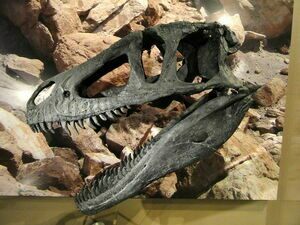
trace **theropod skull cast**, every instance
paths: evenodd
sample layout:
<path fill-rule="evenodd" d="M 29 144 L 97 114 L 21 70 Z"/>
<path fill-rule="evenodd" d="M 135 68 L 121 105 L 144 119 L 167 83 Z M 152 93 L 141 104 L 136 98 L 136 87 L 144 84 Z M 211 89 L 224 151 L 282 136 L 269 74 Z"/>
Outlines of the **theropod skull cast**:
<path fill-rule="evenodd" d="M 178 22 L 149 28 L 143 31 L 131 33 L 100 54 L 75 68 L 60 74 L 42 83 L 34 93 L 27 104 L 27 119 L 33 130 L 37 131 L 46 130 L 52 130 L 54 122 L 68 130 L 70 125 L 84 127 L 86 122 L 92 127 L 99 126 L 106 121 L 113 121 L 119 116 L 125 113 L 130 105 L 139 105 L 172 95 L 188 95 L 212 89 L 211 94 L 190 106 L 180 118 L 171 122 L 154 138 L 144 146 L 136 150 L 133 155 L 127 157 L 121 163 L 106 170 L 100 175 L 96 176 L 89 185 L 85 185 L 76 197 L 76 202 L 80 210 L 88 215 L 110 207 L 124 200 L 137 194 L 153 181 L 169 173 L 179 169 L 205 157 L 218 149 L 235 131 L 251 103 L 251 94 L 255 88 L 248 84 L 244 84 L 235 77 L 225 62 L 227 55 L 236 52 L 239 47 L 236 37 L 228 28 L 217 23 L 199 23 Z M 85 93 L 87 84 L 100 78 L 95 74 L 111 69 L 128 61 L 131 67 L 130 75 L 127 85 L 102 91 L 100 96 L 87 97 Z M 163 54 L 163 62 L 161 74 L 154 77 L 146 77 L 141 58 L 142 52 L 149 49 L 155 44 Z M 184 56 L 184 62 L 181 68 L 177 70 L 177 50 Z M 195 76 L 201 76 L 204 82 L 195 84 L 191 82 Z M 230 89 L 236 90 L 229 94 Z"/>

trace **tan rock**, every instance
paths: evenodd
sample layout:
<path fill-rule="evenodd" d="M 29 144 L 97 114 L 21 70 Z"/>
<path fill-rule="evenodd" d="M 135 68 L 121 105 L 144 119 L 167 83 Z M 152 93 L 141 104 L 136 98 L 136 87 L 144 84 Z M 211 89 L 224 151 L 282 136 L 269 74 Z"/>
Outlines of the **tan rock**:
<path fill-rule="evenodd" d="M 159 197 L 170 198 L 175 194 L 177 190 L 176 185 L 178 181 L 177 178 L 176 173 L 170 173 L 164 177 L 154 182 L 147 187 L 145 191 L 145 194 L 150 197 Z"/>
<path fill-rule="evenodd" d="M 290 28 L 292 21 L 292 15 L 293 1 L 289 0 L 279 0 L 275 1 L 271 0 L 262 1 L 258 0 L 221 0 L 221 2 L 225 8 L 231 15 L 235 14 L 239 14 L 242 20 L 245 29 L 264 34 L 269 38 L 273 38 L 277 37 L 286 32 Z"/>
<path fill-rule="evenodd" d="M 27 26 L 29 27 L 35 25 L 38 20 L 39 15 L 42 9 L 46 2 L 47 1 L 34 0 L 22 1 L 18 1 L 3 0 L 0 4 L 0 10 L 1 14 L 5 16 L 17 26 L 19 27 L 23 26 Z"/>
<path fill-rule="evenodd" d="M 143 51 L 142 56 L 143 67 L 144 67 L 146 77 L 147 76 L 156 76 L 161 74 L 162 68 L 161 52 L 160 51 L 156 46 L 154 46 L 149 50 L 151 51 Z"/>
<path fill-rule="evenodd" d="M 144 18 L 140 15 L 134 19 L 129 23 L 123 26 L 120 30 L 115 33 L 116 36 L 120 37 L 124 37 L 130 33 L 132 32 L 139 31 L 143 31 L 145 28 L 144 24 L 143 26 L 144 20 Z"/>
<path fill-rule="evenodd" d="M 49 30 L 45 25 L 40 22 L 37 22 L 34 26 L 30 27 L 21 27 L 21 30 L 23 34 L 28 40 L 31 45 L 37 53 L 38 53 L 42 56 L 50 58 L 52 57 L 52 53 L 54 50 L 55 46 L 55 42 Z"/>
<path fill-rule="evenodd" d="M 255 129 L 259 131 L 261 134 L 268 133 L 275 133 L 276 131 L 275 123 L 275 119 L 264 119 L 260 120 L 255 123 L 254 124 Z"/>
<path fill-rule="evenodd" d="M 157 1 L 163 6 L 167 6 L 167 8 L 168 12 L 164 14 L 164 16 L 160 19 L 158 23 L 161 24 L 166 24 L 171 22 L 180 21 L 199 22 L 204 22 L 205 20 L 204 15 L 198 10 L 194 7 L 193 6 L 189 6 L 184 2 L 178 2 L 174 3 L 169 1 L 170 4 L 166 3 L 166 1 L 164 0 L 162 1 Z"/>
<path fill-rule="evenodd" d="M 114 36 L 100 34 L 90 33 L 73 33 L 75 34 L 64 35 L 58 43 L 53 54 L 54 61 L 59 72 L 61 72 L 72 68 L 82 63 L 95 56 L 107 48 L 112 44 L 120 39 Z"/>
<path fill-rule="evenodd" d="M 225 165 L 225 160 L 220 153 L 214 153 L 209 157 L 204 160 L 195 163 L 183 169 L 176 172 L 178 178 L 178 182 L 177 187 L 178 190 L 176 194 L 179 197 L 192 198 L 196 198 L 211 186 L 217 182 L 221 179 L 226 176 L 226 170 L 224 169 Z M 240 154 L 239 152 L 233 154 L 235 158 Z"/>
<path fill-rule="evenodd" d="M 276 108 L 268 108 L 266 112 L 266 116 L 275 118 L 279 116 L 284 116 L 284 112 Z"/>
<path fill-rule="evenodd" d="M 257 199 L 261 197 L 264 199 L 272 199 L 276 197 L 276 193 L 279 175 L 279 168 L 271 156 L 261 144 L 253 136 L 238 129 L 226 143 L 215 153 L 209 157 L 177 172 L 178 181 L 176 196 L 181 197 L 205 198 L 230 199 L 250 198 Z M 248 174 L 253 180 L 250 186 L 246 181 Z M 251 185 L 256 185 L 256 188 L 251 189 Z"/>
<path fill-rule="evenodd" d="M 284 62 L 285 64 L 289 64 L 290 63 L 290 59 L 288 58 L 284 58 Z"/>
<path fill-rule="evenodd" d="M 116 68 L 104 75 L 100 77 L 97 81 L 90 85 L 87 89 L 87 97 L 91 97 L 95 96 L 103 91 L 108 89 L 112 87 L 117 87 L 126 85 L 128 81 L 130 75 L 130 71 L 131 69 L 129 63 L 125 63 L 120 66 Z"/>
<path fill-rule="evenodd" d="M 279 167 L 268 153 L 255 138 L 238 130 L 234 134 L 224 145 L 220 152 L 224 157 L 226 164 L 224 167 L 228 175 L 222 180 L 214 185 L 208 193 L 207 198 L 220 199 L 247 199 L 256 200 L 261 199 L 272 200 L 277 198 L 277 190 L 279 175 Z"/>
<path fill-rule="evenodd" d="M 120 154 L 122 150 L 125 146 L 129 146 L 131 149 L 135 149 L 139 146 L 143 144 L 147 139 L 152 126 L 153 126 L 153 122 L 145 121 L 145 119 L 142 115 L 138 114 L 133 114 L 128 117 L 120 119 L 120 123 L 115 123 L 111 125 L 106 134 L 106 141 L 108 148 L 117 154 Z"/>
<path fill-rule="evenodd" d="M 102 153 L 87 153 L 84 158 L 83 169 L 84 174 L 88 176 L 94 176 L 99 173 L 103 171 L 106 168 L 110 166 L 120 162 L 120 161 L 117 157 L 113 155 L 109 155 Z"/>
<path fill-rule="evenodd" d="M 12 177 L 5 167 L 0 165 L 0 196 L 53 196 L 53 197 L 57 196 L 61 196 L 62 195 L 46 190 L 40 190 L 33 186 L 27 185 L 22 184 L 16 181 L 16 179 Z"/>
<path fill-rule="evenodd" d="M 92 9 L 97 6 L 97 4 L 101 2 L 101 0 L 77 0 L 76 3 L 76 9 L 78 14 L 80 15 L 84 15 L 88 14 L 88 12 Z"/>
<path fill-rule="evenodd" d="M 60 157 L 56 156 L 55 157 L 47 159 L 40 160 L 32 163 L 24 164 L 20 169 L 18 173 L 17 180 L 23 184 L 36 186 L 40 189 L 47 189 L 53 187 L 55 187 L 51 189 L 59 192 L 61 191 L 67 194 L 74 195 L 80 189 L 83 184 L 82 177 L 81 179 L 79 168 L 73 164 L 66 161 Z"/>
<path fill-rule="evenodd" d="M 5 130 L 1 132 L 6 132 L 10 137 L 14 138 L 9 140 L 15 140 L 10 142 L 15 149 L 20 149 L 23 155 L 25 153 L 31 156 L 34 160 L 49 158 L 53 157 L 54 155 L 52 151 L 48 145 L 42 133 L 33 133 L 29 126 L 21 121 L 10 113 L 0 108 L 0 122 Z M 0 139 L 5 137 L 0 135 Z M 6 141 L 5 139 L 1 141 Z"/>
<path fill-rule="evenodd" d="M 277 199 L 278 176 L 272 176 L 274 171 L 277 175 L 279 172 L 279 168 L 273 160 L 267 164 L 265 160 L 259 155 L 253 156 L 251 161 L 247 161 L 242 164 L 236 166 L 234 170 L 230 170 L 227 177 L 221 181 L 214 185 L 208 194 L 208 198 L 212 199 L 249 200 L 273 200 Z"/>
<path fill-rule="evenodd" d="M 94 31 L 97 32 L 102 32 L 113 35 L 125 25 L 129 23 L 136 17 L 140 15 L 145 11 L 148 6 L 148 0 L 128 0 L 123 6 L 123 7 L 106 22 L 97 27 L 98 28 Z"/>
<path fill-rule="evenodd" d="M 239 127 L 238 128 L 243 131 L 247 131 L 246 130 L 248 127 L 250 120 L 250 118 L 246 116 L 245 116 L 239 125 Z"/>
<path fill-rule="evenodd" d="M 111 154 L 107 147 L 103 145 L 103 143 L 98 134 L 92 129 L 86 126 L 86 129 L 79 128 L 77 128 L 79 132 L 78 134 L 75 130 L 71 129 L 71 137 L 73 142 L 79 151 L 84 155 L 88 153 L 100 153 Z"/>
<path fill-rule="evenodd" d="M 164 13 L 162 6 L 158 3 L 160 2 L 156 0 L 149 0 L 149 3 L 147 8 L 143 15 L 144 21 L 146 27 L 153 26 L 158 23 L 158 22 L 162 17 Z"/>
<path fill-rule="evenodd" d="M 0 154 L 1 156 L 0 160 L 0 164 L 6 166 L 9 171 L 11 174 L 16 175 L 18 170 L 19 166 L 22 165 L 22 150 L 15 144 L 16 140 L 13 136 L 6 132 L 4 127 L 0 122 L 1 129 L 0 133 L 1 137 L 0 138 Z"/>
<path fill-rule="evenodd" d="M 166 198 L 171 198 L 177 190 L 176 186 L 177 182 L 177 177 L 175 173 L 171 173 L 163 178 L 160 184 L 159 189 L 162 196 Z"/>
<path fill-rule="evenodd" d="M 273 159 L 277 164 L 279 167 L 280 163 L 281 155 L 282 144 L 274 143 L 275 142 L 271 140 L 267 140 L 263 142 L 262 145 L 271 155 Z"/>
<path fill-rule="evenodd" d="M 46 5 L 47 1 L 41 0 L 43 1 L 35 0 L 21 1 L 17 1 L 3 0 L 0 4 L 0 14 L 8 18 L 15 26 L 19 27 L 23 34 L 28 40 L 35 50 L 42 55 L 50 58 L 52 52 L 54 48 L 54 42 L 51 34 L 46 26 L 39 21 L 40 15 L 42 13 L 43 9 Z"/>
<path fill-rule="evenodd" d="M 22 57 L 12 54 L 9 55 L 7 55 L 5 59 L 4 64 L 6 67 L 8 69 L 18 76 L 22 78 L 26 83 L 31 84 L 36 84 L 41 81 L 40 76 L 44 70 L 44 63 L 37 59 L 31 59 L 23 57 Z"/>
<path fill-rule="evenodd" d="M 266 35 L 251 31 L 245 31 L 245 39 L 248 40 L 265 40 L 267 38 Z"/>
<path fill-rule="evenodd" d="M 165 110 L 169 115 L 169 117 L 170 117 L 174 118 L 179 116 L 180 115 L 186 110 L 186 106 L 181 102 L 174 100 L 173 100 Z"/>
<path fill-rule="evenodd" d="M 250 108 L 246 114 L 246 116 L 248 116 L 250 120 L 251 123 L 256 122 L 261 119 L 262 116 L 260 114 L 256 109 Z"/>
<path fill-rule="evenodd" d="M 281 131 L 283 130 L 284 124 L 285 119 L 284 116 L 280 116 L 276 118 L 276 128 Z"/>
<path fill-rule="evenodd" d="M 19 27 L 26 38 L 36 51 L 43 56 L 50 58 L 52 57 L 52 53 L 55 47 L 55 42 L 63 35 L 81 31 L 81 22 L 76 10 L 77 3 L 74 6 L 74 1 L 48 0 L 50 1 L 42 0 L 14 1 L 5 0 L 1 2 L 1 14 L 5 16 L 18 27 Z"/>
<path fill-rule="evenodd" d="M 279 52 L 282 54 L 287 55 L 289 55 L 290 51 L 289 47 L 287 45 L 283 45 L 283 46 L 279 48 Z"/>
<path fill-rule="evenodd" d="M 11 105 L 11 104 L 4 102 L 3 103 L 0 99 L 0 108 L 1 108 L 11 113 L 20 120 L 25 123 L 26 123 L 26 116 L 24 111 L 20 109 L 19 109 L 16 107 Z M 5 97 L 7 97 L 6 95 Z"/>
<path fill-rule="evenodd" d="M 282 75 L 288 75 L 289 73 L 288 67 L 284 68 L 280 71 L 281 76 Z"/>
<path fill-rule="evenodd" d="M 125 146 L 121 152 L 120 157 L 120 159 L 124 160 L 123 159 L 125 158 L 134 153 L 134 152 L 130 147 L 126 146 L 126 148 Z"/>
<path fill-rule="evenodd" d="M 162 10 L 169 11 L 170 11 L 171 7 L 172 3 L 173 5 L 172 0 L 157 0 L 158 4 L 164 9 Z"/>
<path fill-rule="evenodd" d="M 76 154 L 74 150 L 70 148 L 54 147 L 51 148 L 54 153 L 55 156 L 58 156 L 65 160 L 67 162 L 69 162 L 77 166 L 78 166 L 78 159 Z"/>
<path fill-rule="evenodd" d="M 245 32 L 244 28 L 240 15 L 238 14 L 231 15 L 229 14 L 225 11 L 219 11 L 217 12 L 212 14 L 208 17 L 205 19 L 209 22 L 213 22 L 216 21 L 222 24 L 227 26 L 235 33 L 238 40 L 241 45 L 244 43 L 245 39 Z"/>
<path fill-rule="evenodd" d="M 48 28 L 51 33 L 54 40 L 57 41 L 58 39 L 64 35 L 74 33 L 80 31 L 81 31 L 81 22 L 79 17 L 74 7 L 68 4 L 63 4 L 61 1 L 57 0 L 49 0 L 47 5 L 43 10 L 43 22 Z"/>
<path fill-rule="evenodd" d="M 160 128 L 165 127 L 172 119 L 177 118 L 186 110 L 186 108 L 184 104 L 180 102 L 173 100 L 167 108 L 163 109 L 158 108 L 150 106 L 146 104 L 141 106 L 141 112 L 143 115 L 145 121 L 154 121 L 155 126 L 159 127 Z"/>
<path fill-rule="evenodd" d="M 241 45 L 244 43 L 245 39 L 245 30 L 239 14 L 236 14 L 231 17 L 231 22 L 228 24 L 227 24 L 231 30 L 235 33 L 238 40 Z"/>
<path fill-rule="evenodd" d="M 85 26 L 87 31 L 92 31 L 95 29 L 102 23 L 106 20 L 111 19 L 114 17 L 113 13 L 118 13 L 118 11 L 122 9 L 127 1 L 125 0 L 116 0 L 110 1 L 112 0 L 104 0 L 100 2 L 89 12 L 89 13 L 87 17 L 84 22 L 84 26 Z M 125 22 L 124 25 L 126 24 Z"/>
<path fill-rule="evenodd" d="M 274 78 L 268 83 L 263 86 L 255 93 L 254 98 L 257 104 L 264 106 L 270 106 L 276 103 L 284 96 L 286 89 L 286 83 L 282 80 L 279 78 Z"/>
<path fill-rule="evenodd" d="M 274 135 L 276 134 L 272 134 L 266 133 L 268 134 L 264 134 L 261 136 L 264 140 L 264 143 L 263 141 L 262 145 L 271 155 L 274 161 L 279 165 L 281 157 L 282 141 L 282 136 Z"/>

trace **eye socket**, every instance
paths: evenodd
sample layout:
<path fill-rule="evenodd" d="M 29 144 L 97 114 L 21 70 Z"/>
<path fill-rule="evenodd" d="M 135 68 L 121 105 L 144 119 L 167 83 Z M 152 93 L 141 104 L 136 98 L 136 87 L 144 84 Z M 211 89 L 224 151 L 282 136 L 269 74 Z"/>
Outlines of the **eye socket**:
<path fill-rule="evenodd" d="M 53 82 L 51 82 L 41 90 L 35 98 L 34 101 L 35 105 L 39 105 L 40 104 L 48 98 L 51 94 L 55 87 L 55 83 Z"/>
<path fill-rule="evenodd" d="M 63 92 L 63 96 L 67 98 L 70 96 L 70 91 L 67 91 L 67 90 Z"/>

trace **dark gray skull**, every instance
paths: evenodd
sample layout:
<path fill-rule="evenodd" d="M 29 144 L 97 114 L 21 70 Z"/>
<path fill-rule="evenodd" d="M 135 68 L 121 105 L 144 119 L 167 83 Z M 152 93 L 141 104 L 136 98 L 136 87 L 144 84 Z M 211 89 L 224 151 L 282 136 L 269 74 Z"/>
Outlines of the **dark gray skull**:
<path fill-rule="evenodd" d="M 127 198 L 134 196 L 151 182 L 173 171 L 177 170 L 205 157 L 217 150 L 235 131 L 250 105 L 251 99 L 249 95 L 256 89 L 251 86 L 244 84 L 235 77 L 225 62 L 227 55 L 236 52 L 239 47 L 236 37 L 228 28 L 217 23 L 199 23 L 178 22 L 154 27 L 139 32 L 134 32 L 125 37 L 100 54 L 81 65 L 73 69 L 60 74 L 42 83 L 35 92 L 29 101 L 27 107 L 27 119 L 32 128 L 36 131 L 53 129 L 53 123 L 59 124 L 68 130 L 68 126 L 79 126 L 83 127 L 86 122 L 93 127 L 99 125 L 108 120 L 112 120 L 125 113 L 128 108 L 133 105 L 139 105 L 175 94 L 180 95 L 194 94 L 209 89 L 213 89 L 210 95 L 188 108 L 182 117 L 172 122 L 166 127 L 150 142 L 116 166 L 107 170 L 103 174 L 96 177 L 90 185 L 86 185 L 76 197 L 77 204 L 82 212 L 89 214 L 108 208 Z M 130 77 L 126 86 L 111 88 L 102 92 L 100 96 L 90 98 L 85 95 L 86 86 L 100 78 L 95 74 L 102 74 L 128 61 L 131 67 Z M 145 76 L 141 57 L 142 51 L 150 49 L 153 44 L 157 46 L 163 54 L 163 64 L 161 74 L 150 78 Z M 178 51 L 184 56 L 184 65 L 177 71 L 177 59 L 176 55 Z M 191 82 L 196 75 L 203 78 L 204 82 L 195 84 Z M 227 93 L 234 89 L 231 95 Z"/>

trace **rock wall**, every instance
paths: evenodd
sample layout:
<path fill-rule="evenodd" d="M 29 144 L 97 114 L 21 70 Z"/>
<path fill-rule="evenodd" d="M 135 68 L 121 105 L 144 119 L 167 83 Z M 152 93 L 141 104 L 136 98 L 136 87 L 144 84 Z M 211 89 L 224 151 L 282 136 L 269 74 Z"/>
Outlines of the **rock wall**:
<path fill-rule="evenodd" d="M 44 80 L 50 63 L 53 62 L 56 69 L 54 73 L 66 71 L 82 63 L 98 54 L 129 33 L 158 24 L 184 20 L 195 22 L 204 21 L 210 17 L 198 1 L 157 0 L 116 0 L 112 1 L 88 0 L 30 0 L 26 1 L 4 0 L 0 2 L 0 15 L 11 21 L 1 25 L 4 18 L 0 18 L 0 31 L 7 31 L 9 27 L 16 26 L 27 40 L 15 39 L 14 32 L 9 32 L 10 38 L 2 38 L 5 32 L 0 32 L 0 40 L 7 44 L 0 46 L 0 182 L 0 195 L 73 196 L 85 182 L 89 182 L 98 173 L 119 162 L 157 134 L 171 120 L 182 114 L 190 104 L 198 100 L 208 92 L 168 100 L 162 105 L 144 104 L 129 116 L 116 121 L 108 127 L 95 131 L 91 128 L 70 130 L 70 135 L 62 129 L 56 129 L 55 134 L 42 133 L 34 134 L 26 123 L 25 114 L 25 104 L 36 85 Z M 262 85 L 255 95 L 256 104 L 249 111 L 237 131 L 223 147 L 209 158 L 159 179 L 145 189 L 143 195 L 149 197 L 219 199 L 276 199 L 285 109 L 285 98 L 289 59 L 289 41 L 279 39 L 279 44 L 266 39 L 288 34 L 291 23 L 292 13 L 292 1 L 221 0 L 226 10 L 215 16 L 216 21 L 224 16 L 231 21 L 230 26 L 238 36 L 242 47 L 239 52 L 227 59 L 235 75 L 241 79 Z M 88 90 L 89 97 L 95 96 L 102 91 L 113 86 L 125 85 L 129 77 L 130 65 L 126 63 L 111 71 L 96 82 Z M 150 52 L 142 52 L 142 59 L 147 78 L 161 73 L 163 56 L 157 48 L 153 47 Z M 26 45 L 26 40 L 36 54 L 28 54 L 20 50 L 20 45 Z M 183 58 L 178 54 L 178 67 L 183 63 Z M 193 82 L 201 83 L 201 73 Z M 24 98 L 25 92 L 29 91 L 29 96 Z"/>

